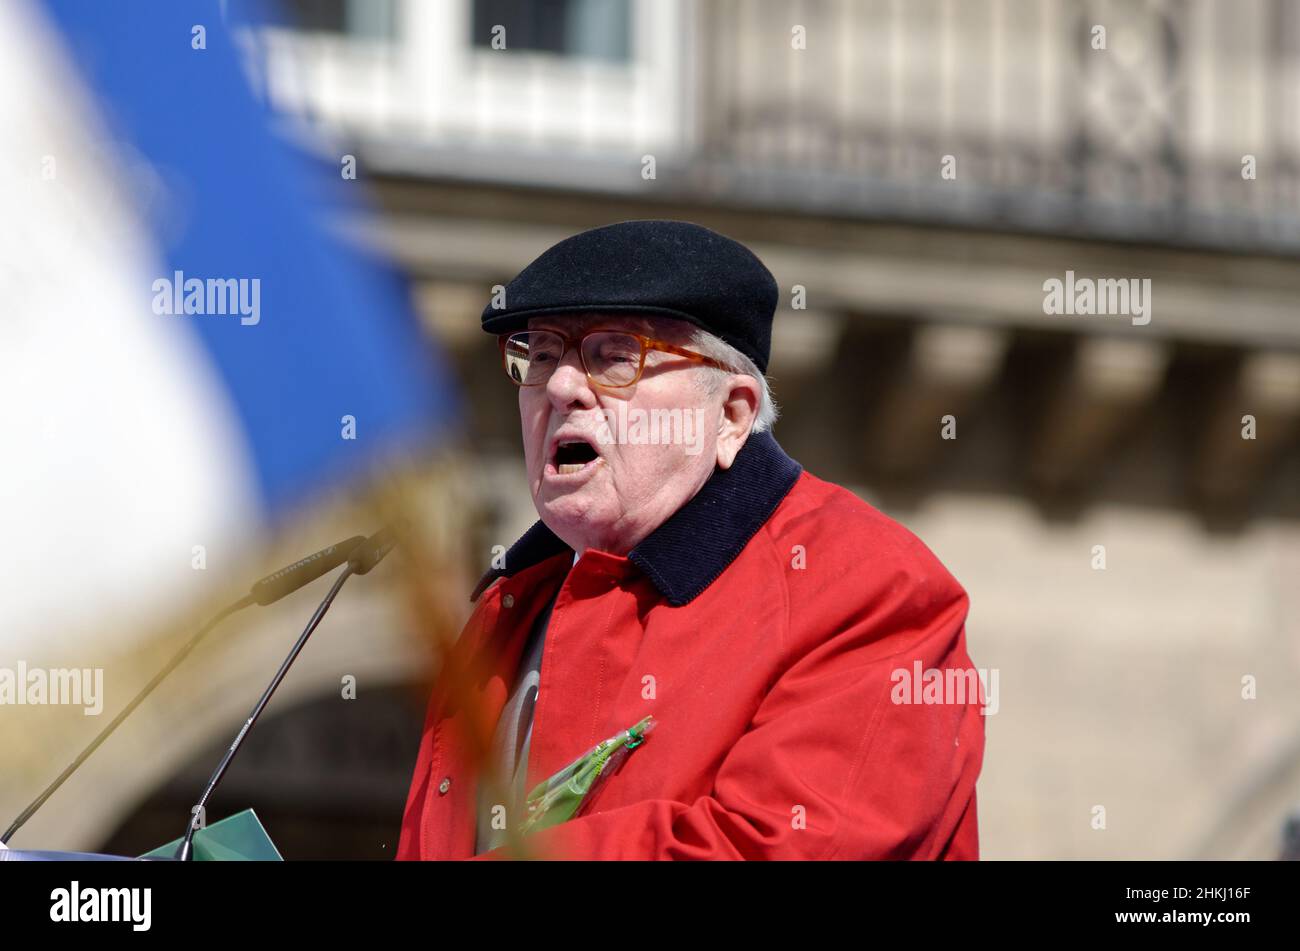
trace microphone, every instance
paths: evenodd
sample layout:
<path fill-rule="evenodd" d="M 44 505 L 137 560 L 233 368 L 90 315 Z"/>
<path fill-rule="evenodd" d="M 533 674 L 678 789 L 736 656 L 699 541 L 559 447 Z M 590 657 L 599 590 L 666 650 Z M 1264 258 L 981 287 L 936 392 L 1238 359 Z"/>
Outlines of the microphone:
<path fill-rule="evenodd" d="M 354 548 L 347 560 L 350 572 L 359 575 L 367 574 L 371 570 L 390 552 L 397 542 L 394 525 L 390 525 L 383 528 Z"/>
<path fill-rule="evenodd" d="M 192 841 L 196 831 L 195 816 L 202 811 L 222 779 L 240 748 L 311 635 L 318 626 L 345 582 L 354 574 L 367 574 L 392 550 L 397 540 L 394 533 L 394 526 L 389 525 L 352 548 L 346 557 L 347 565 L 319 605 L 278 670 L 256 704 L 215 770 L 192 812 L 183 838 L 174 856 L 176 861 L 193 861 Z"/>
<path fill-rule="evenodd" d="M 357 535 L 316 552 L 260 580 L 253 585 L 249 595 L 258 605 L 267 606 L 322 576 L 342 564 L 366 540 L 363 536 Z"/>
<path fill-rule="evenodd" d="M 255 603 L 262 606 L 269 605 L 315 580 L 346 561 L 354 550 L 368 539 L 358 535 L 320 550 L 256 582 L 247 595 L 222 609 L 195 634 L 47 788 L 19 814 L 0 838 L 0 845 L 6 844 L 13 835 L 120 725 L 159 684 L 173 671 L 210 631 L 232 614 Z"/>

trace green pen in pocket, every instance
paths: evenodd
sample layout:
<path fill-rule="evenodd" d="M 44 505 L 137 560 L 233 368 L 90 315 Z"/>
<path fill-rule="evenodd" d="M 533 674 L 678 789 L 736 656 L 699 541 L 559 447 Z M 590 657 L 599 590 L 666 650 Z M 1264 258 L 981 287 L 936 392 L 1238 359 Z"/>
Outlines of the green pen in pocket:
<path fill-rule="evenodd" d="M 575 816 L 594 791 L 600 778 L 612 774 L 632 751 L 643 743 L 656 724 L 653 717 L 647 716 L 636 724 L 603 741 L 550 777 L 537 785 L 528 795 L 526 801 L 526 816 L 521 825 L 521 833 L 526 834 L 557 825 Z"/>

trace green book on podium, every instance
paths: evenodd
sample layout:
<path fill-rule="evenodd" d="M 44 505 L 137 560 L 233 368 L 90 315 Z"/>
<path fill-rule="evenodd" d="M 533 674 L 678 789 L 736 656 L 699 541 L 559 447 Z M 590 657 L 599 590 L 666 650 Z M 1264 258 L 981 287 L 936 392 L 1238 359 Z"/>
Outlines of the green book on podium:
<path fill-rule="evenodd" d="M 247 809 L 196 831 L 192 840 L 194 861 L 284 861 L 252 809 Z M 178 838 L 145 854 L 139 858 L 169 858 L 174 855 L 182 840 Z"/>

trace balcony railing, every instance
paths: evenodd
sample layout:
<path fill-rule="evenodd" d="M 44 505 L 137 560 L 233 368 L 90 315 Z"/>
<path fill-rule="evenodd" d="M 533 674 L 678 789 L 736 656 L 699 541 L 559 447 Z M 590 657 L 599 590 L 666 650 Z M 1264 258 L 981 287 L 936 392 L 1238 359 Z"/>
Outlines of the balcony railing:
<path fill-rule="evenodd" d="M 828 213 L 1166 243 L 1293 252 L 1300 246 L 1300 9 L 1284 0 L 1226 3 L 1186 0 L 674 0 L 631 0 L 627 57 L 591 58 L 527 49 L 493 50 L 474 34 L 486 22 L 471 0 L 439 0 L 429 3 L 397 2 L 390 37 L 264 29 L 252 49 L 272 100 L 291 114 L 310 117 L 332 132 L 361 139 L 401 171 L 460 174 L 641 191 Z M 640 174 L 645 154 L 654 154 L 659 169 L 653 182 Z"/>
<path fill-rule="evenodd" d="M 1300 80 L 1295 53 L 1300 44 L 1300 9 L 1281 0 L 1236 4 L 1151 0 L 1088 2 L 1080 0 L 825 0 L 801 4 L 803 16 L 783 14 L 789 5 L 768 0 L 726 0 L 701 6 L 710 55 L 703 57 L 704 136 L 697 165 L 706 187 L 733 197 L 820 207 L 860 215 L 927 219 L 1175 243 L 1296 248 L 1300 241 Z M 793 52 L 790 21 L 806 30 L 807 51 Z"/>

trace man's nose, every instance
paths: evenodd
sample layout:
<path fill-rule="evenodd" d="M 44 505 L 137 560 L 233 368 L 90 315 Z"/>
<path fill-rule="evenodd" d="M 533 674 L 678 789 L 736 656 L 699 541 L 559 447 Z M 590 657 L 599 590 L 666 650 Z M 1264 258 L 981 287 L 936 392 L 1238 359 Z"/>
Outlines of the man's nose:
<path fill-rule="evenodd" d="M 556 367 L 546 385 L 548 396 L 558 410 L 566 410 L 576 403 L 585 407 L 595 406 L 595 396 L 582 364 L 580 355 L 575 348 L 570 350 Z"/>

